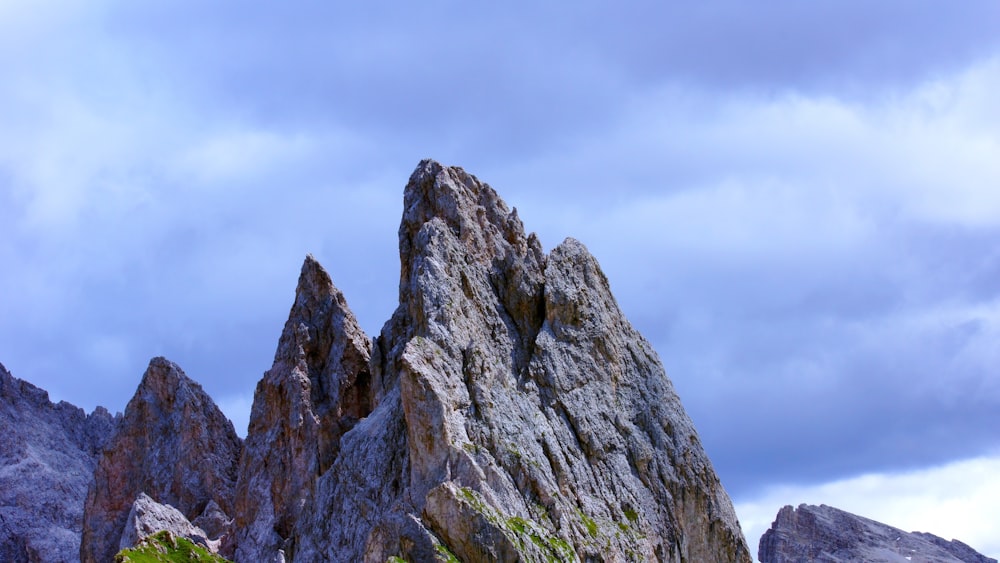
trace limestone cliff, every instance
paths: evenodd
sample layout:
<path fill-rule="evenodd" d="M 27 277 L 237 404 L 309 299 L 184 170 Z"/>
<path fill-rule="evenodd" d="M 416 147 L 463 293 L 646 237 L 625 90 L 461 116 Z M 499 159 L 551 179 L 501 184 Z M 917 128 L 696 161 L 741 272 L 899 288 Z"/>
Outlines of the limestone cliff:
<path fill-rule="evenodd" d="M 116 420 L 102 407 L 89 414 L 66 402 L 52 403 L 45 391 L 14 377 L 0 364 L 0 561 L 14 563 L 43 561 L 52 562 L 68 562 L 77 560 L 83 519 L 83 504 L 99 453 L 114 429 Z"/>
<path fill-rule="evenodd" d="M 237 495 L 238 561 L 384 561 L 393 555 L 416 561 L 455 557 L 464 561 L 751 561 L 734 511 L 653 349 L 625 319 L 596 260 L 576 240 L 567 240 L 547 254 L 492 188 L 460 169 L 424 160 L 406 186 L 400 231 L 400 305 L 370 348 L 329 278 L 310 258 L 305 262 L 294 304 L 272 367 L 258 386 Z"/>
<path fill-rule="evenodd" d="M 997 563 L 996 559 L 983 556 L 965 544 L 956 540 L 949 541 L 932 534 L 916 532 L 911 533 L 825 505 L 816 506 L 803 504 L 796 508 L 787 505 L 781 509 L 771 527 L 760 539 L 758 557 L 761 563 L 797 563 L 818 561 L 830 563 L 863 561 L 876 562 L 920 563 Z"/>
<path fill-rule="evenodd" d="M 232 514 L 235 482 L 241 443 L 232 426 L 208 395 L 175 364 L 163 358 L 153 358 L 136 392 L 126 407 L 123 418 L 98 463 L 86 498 L 80 558 L 83 562 L 104 563 L 111 561 L 119 546 L 130 510 L 139 496 L 144 493 L 157 502 L 174 506 L 187 520 L 195 520 L 213 501 L 227 514 Z"/>

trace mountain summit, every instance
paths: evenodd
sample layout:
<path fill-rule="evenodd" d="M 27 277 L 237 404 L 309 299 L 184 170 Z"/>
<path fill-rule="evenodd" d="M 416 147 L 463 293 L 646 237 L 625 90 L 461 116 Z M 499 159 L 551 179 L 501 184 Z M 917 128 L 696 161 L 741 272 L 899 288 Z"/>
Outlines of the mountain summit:
<path fill-rule="evenodd" d="M 83 563 L 105 563 L 112 560 L 117 551 L 135 501 L 145 494 L 158 503 L 166 503 L 178 510 L 189 520 L 195 520 L 212 502 L 231 514 L 236 467 L 242 444 L 233 427 L 205 391 L 175 364 L 161 357 L 152 359 L 135 394 L 126 407 L 123 418 L 98 461 L 86 499 L 80 557 Z"/>
<path fill-rule="evenodd" d="M 568 239 L 548 254 L 491 187 L 461 169 L 426 160 L 420 163 L 407 184 L 399 236 L 401 271 L 398 308 L 375 340 L 364 337 L 342 296 L 316 261 L 307 257 L 274 363 L 257 388 L 235 499 L 238 561 L 385 561 L 393 556 L 412 561 L 456 558 L 463 561 L 589 561 L 594 560 L 751 561 L 732 506 L 652 347 L 625 319 L 597 262 L 580 242 Z"/>
<path fill-rule="evenodd" d="M 4 508 L 1 532 L 17 544 L 0 550 L 18 563 L 42 551 L 56 561 L 71 560 L 76 545 L 83 563 L 138 556 L 172 538 L 241 563 L 435 561 L 752 561 L 731 503 L 651 345 L 626 320 L 597 261 L 578 240 L 567 239 L 547 254 L 492 188 L 461 169 L 426 160 L 419 164 L 407 183 L 399 235 L 400 260 L 399 306 L 375 339 L 365 334 L 328 273 L 311 255 L 303 263 L 294 299 L 271 366 L 257 385 L 246 439 L 242 441 L 210 397 L 172 361 L 154 357 L 123 415 L 114 419 L 103 409 L 90 417 L 70 406 L 52 406 L 42 392 L 0 371 L 0 420 L 16 431 L 0 443 L 9 465 L 52 463 L 32 452 L 49 441 L 70 452 L 81 469 L 65 502 L 75 505 L 52 540 L 40 520 L 42 508 L 23 504 Z M 25 412 L 42 422 L 29 426 Z M 58 539 L 59 552 L 44 549 Z"/>

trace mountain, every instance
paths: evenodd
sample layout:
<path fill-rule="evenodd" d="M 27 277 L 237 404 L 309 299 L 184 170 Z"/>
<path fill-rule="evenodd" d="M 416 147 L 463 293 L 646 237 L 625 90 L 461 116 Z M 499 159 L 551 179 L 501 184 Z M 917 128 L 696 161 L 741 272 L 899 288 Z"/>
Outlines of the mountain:
<path fill-rule="evenodd" d="M 101 407 L 90 414 L 66 402 L 52 403 L 45 391 L 13 376 L 0 364 L 0 561 L 11 563 L 34 561 L 67 562 L 77 560 L 83 521 L 83 503 L 101 450 L 116 426 L 116 418 Z"/>
<path fill-rule="evenodd" d="M 625 319 L 597 262 L 580 242 L 568 239 L 547 254 L 492 188 L 460 168 L 421 161 L 407 184 L 399 236 L 401 268 L 399 307 L 374 341 L 365 337 L 326 272 L 310 257 L 303 266 L 294 303 L 272 367 L 258 386 L 237 489 L 238 561 L 385 561 L 393 556 L 415 561 L 456 558 L 463 561 L 582 561 L 586 560 L 751 561 L 731 503 L 651 345 Z"/>
<path fill-rule="evenodd" d="M 758 557 L 760 563 L 839 562 L 853 562 L 857 561 L 915 563 L 997 563 L 996 559 L 983 556 L 964 543 L 954 540 L 949 541 L 929 533 L 914 532 L 909 533 L 893 527 L 825 505 L 816 506 L 803 504 L 796 508 L 787 505 L 781 509 L 771 527 L 760 539 Z"/>
<path fill-rule="evenodd" d="M 75 546 L 83 563 L 110 562 L 121 548 L 125 558 L 139 558 L 167 542 L 193 552 L 214 551 L 246 563 L 334 561 L 752 561 L 735 512 L 653 348 L 625 318 L 598 263 L 581 242 L 569 238 L 547 253 L 491 187 L 461 169 L 426 160 L 420 163 L 406 184 L 399 235 L 401 270 L 398 307 L 375 339 L 364 333 L 327 272 L 311 255 L 305 259 L 272 365 L 257 384 L 247 437 L 242 442 L 209 396 L 172 361 L 154 357 L 123 414 L 116 420 L 101 409 L 88 417 L 70 405 L 51 405 L 44 393 L 2 372 L 4 494 L 14 498 L 2 505 L 3 561 L 72 560 Z M 16 487 L 21 475 L 35 490 Z M 51 468 L 70 468 L 72 479 Z"/>
<path fill-rule="evenodd" d="M 313 492 L 318 477 L 327 471 L 338 456 L 340 438 L 370 412 L 369 400 L 371 341 L 360 328 L 342 293 L 336 289 L 325 270 L 309 255 L 303 265 L 293 306 L 280 339 L 273 366 L 257 385 L 246 443 L 240 466 L 236 497 L 237 559 L 244 561 L 271 561 L 281 552 L 290 552 L 294 528 Z"/>
<path fill-rule="evenodd" d="M 129 515 L 137 499 L 144 494 L 157 503 L 172 506 L 188 520 L 195 520 L 215 504 L 226 514 L 233 514 L 234 491 L 242 443 L 231 423 L 199 385 L 186 376 L 179 366 L 161 357 L 152 359 L 114 434 L 109 440 L 98 462 L 86 497 L 80 559 L 85 563 L 105 563 L 112 560 L 119 548 Z"/>

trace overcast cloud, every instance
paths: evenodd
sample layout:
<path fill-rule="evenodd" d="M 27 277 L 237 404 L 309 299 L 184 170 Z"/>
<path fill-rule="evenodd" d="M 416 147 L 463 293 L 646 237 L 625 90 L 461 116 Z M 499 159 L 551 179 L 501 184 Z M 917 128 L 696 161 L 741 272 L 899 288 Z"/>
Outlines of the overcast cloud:
<path fill-rule="evenodd" d="M 123 409 L 151 356 L 166 355 L 200 381 L 244 433 L 254 385 L 269 366 L 304 255 L 312 252 L 329 271 L 368 332 L 375 334 L 396 306 L 398 275 L 396 236 L 405 179 L 424 156 L 462 167 L 494 186 L 549 249 L 569 235 L 582 240 L 600 260 L 627 315 L 657 348 L 726 486 L 741 507 L 810 502 L 803 491 L 837 482 L 844 506 L 831 494 L 824 502 L 847 509 L 856 476 L 910 474 L 944 466 L 955 475 L 1000 447 L 1000 287 L 1000 105 L 1000 4 L 983 0 L 941 6 L 940 2 L 667 2 L 475 5 L 451 1 L 340 6 L 307 2 L 252 8 L 236 2 L 88 2 L 0 2 L 0 350 L 0 360 L 16 375 L 84 408 Z M 946 494 L 952 480 L 925 481 Z"/>

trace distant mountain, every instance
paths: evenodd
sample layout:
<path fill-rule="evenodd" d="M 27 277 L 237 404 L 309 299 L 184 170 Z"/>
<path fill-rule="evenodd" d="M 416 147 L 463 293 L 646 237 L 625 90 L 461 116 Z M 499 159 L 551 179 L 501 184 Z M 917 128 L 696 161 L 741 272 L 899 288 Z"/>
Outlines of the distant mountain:
<path fill-rule="evenodd" d="M 0 561 L 11 563 L 34 561 L 65 562 L 78 560 L 83 517 L 83 504 L 100 453 L 116 425 L 116 418 L 100 407 L 90 414 L 66 402 L 52 403 L 45 391 L 12 376 L 4 366 L 0 364 Z"/>
<path fill-rule="evenodd" d="M 982 555 L 958 540 L 949 541 L 928 533 L 915 532 L 909 533 L 893 527 L 825 505 L 815 506 L 802 504 L 796 510 L 791 506 L 783 507 L 769 530 L 760 538 L 758 558 L 761 563 L 841 562 L 959 563 L 997 563 L 997 560 Z"/>

